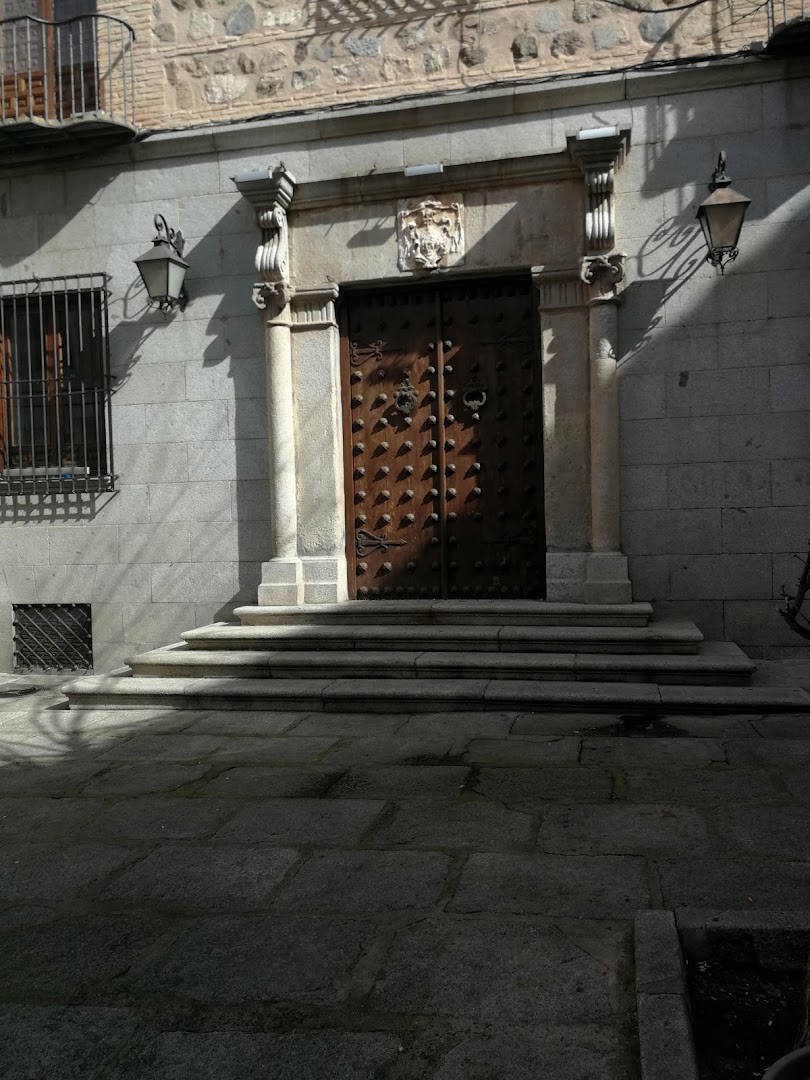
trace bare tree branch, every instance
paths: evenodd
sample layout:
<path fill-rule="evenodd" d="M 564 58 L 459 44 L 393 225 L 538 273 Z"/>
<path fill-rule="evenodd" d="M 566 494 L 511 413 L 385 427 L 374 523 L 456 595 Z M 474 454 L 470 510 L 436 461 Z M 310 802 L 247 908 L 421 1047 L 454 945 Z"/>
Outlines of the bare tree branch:
<path fill-rule="evenodd" d="M 786 607 L 777 609 L 793 631 L 805 639 L 810 640 L 810 624 L 801 626 L 801 622 L 808 623 L 807 617 L 800 612 L 810 585 L 810 548 L 809 548 L 801 576 L 797 584 L 797 590 L 795 596 L 791 597 L 783 587 L 783 599 Z"/>

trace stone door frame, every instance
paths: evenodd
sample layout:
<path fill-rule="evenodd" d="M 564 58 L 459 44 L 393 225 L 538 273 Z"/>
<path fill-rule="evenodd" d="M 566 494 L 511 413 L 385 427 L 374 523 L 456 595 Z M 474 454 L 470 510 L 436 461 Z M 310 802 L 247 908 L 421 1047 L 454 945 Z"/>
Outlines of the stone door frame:
<path fill-rule="evenodd" d="M 629 132 L 610 130 L 605 135 L 569 139 L 568 154 L 514 160 L 523 180 L 534 166 L 539 180 L 561 176 L 583 185 L 585 217 L 580 254 L 573 266 L 532 268 L 540 319 L 540 352 L 537 359 L 542 379 L 547 602 L 592 604 L 629 603 L 632 597 L 626 559 L 620 550 L 618 373 L 616 368 L 617 314 L 624 257 L 615 252 L 613 174 L 629 147 Z M 271 173 L 236 184 L 255 207 L 262 238 L 255 261 L 263 280 L 254 287 L 254 299 L 264 316 L 265 330 L 270 476 L 271 559 L 265 563 L 257 597 L 260 605 L 296 605 L 347 601 L 347 581 L 340 343 L 335 307 L 340 287 L 333 282 L 301 285 L 289 265 L 287 210 L 403 196 L 403 174 L 297 185 L 282 164 Z M 504 184 L 504 162 L 449 168 L 455 175 L 448 183 L 459 189 L 486 186 L 487 176 Z M 404 277 L 392 275 L 371 281 L 350 283 L 383 286 L 403 282 Z M 513 265 L 487 269 L 485 273 L 513 274 L 527 268 Z"/>

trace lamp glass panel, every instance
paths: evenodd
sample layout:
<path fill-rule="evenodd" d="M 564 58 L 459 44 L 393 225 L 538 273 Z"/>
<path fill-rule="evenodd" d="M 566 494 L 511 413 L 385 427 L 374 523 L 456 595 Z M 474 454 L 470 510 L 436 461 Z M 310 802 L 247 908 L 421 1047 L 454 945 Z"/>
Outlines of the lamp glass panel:
<path fill-rule="evenodd" d="M 745 204 L 739 203 L 717 204 L 706 207 L 704 211 L 711 237 L 711 246 L 715 248 L 732 249 L 736 247 L 739 237 L 746 208 Z"/>
<path fill-rule="evenodd" d="M 168 264 L 168 283 L 165 295 L 173 299 L 178 299 L 182 291 L 186 271 L 186 267 L 171 260 Z"/>
<path fill-rule="evenodd" d="M 150 297 L 155 299 L 167 296 L 169 280 L 169 261 L 167 257 L 157 259 L 148 259 L 138 263 L 138 266 Z"/>

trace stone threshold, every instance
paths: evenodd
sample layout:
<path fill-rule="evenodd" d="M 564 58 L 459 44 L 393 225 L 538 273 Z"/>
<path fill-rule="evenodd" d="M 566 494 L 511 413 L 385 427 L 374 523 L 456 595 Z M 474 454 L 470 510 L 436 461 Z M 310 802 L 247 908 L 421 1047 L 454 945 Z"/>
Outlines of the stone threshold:
<path fill-rule="evenodd" d="M 254 625 L 288 624 L 292 625 L 351 624 L 419 623 L 488 624 L 550 626 L 646 626 L 653 615 L 652 605 L 645 602 L 622 604 L 590 604 L 516 600 L 383 600 L 379 601 L 351 601 L 335 604 L 315 604 L 292 606 L 271 606 L 247 605 L 236 608 L 234 614 L 243 624 Z"/>
<path fill-rule="evenodd" d="M 135 709 L 155 706 L 173 709 L 251 709 L 326 712 L 456 712 L 518 709 L 532 711 L 559 710 L 689 712 L 725 713 L 810 712 L 810 695 L 796 687 L 687 686 L 650 683 L 473 679 L 402 679 L 385 682 L 377 679 L 271 679 L 215 678 L 197 679 L 112 676 L 86 676 L 62 687 L 71 708 Z"/>

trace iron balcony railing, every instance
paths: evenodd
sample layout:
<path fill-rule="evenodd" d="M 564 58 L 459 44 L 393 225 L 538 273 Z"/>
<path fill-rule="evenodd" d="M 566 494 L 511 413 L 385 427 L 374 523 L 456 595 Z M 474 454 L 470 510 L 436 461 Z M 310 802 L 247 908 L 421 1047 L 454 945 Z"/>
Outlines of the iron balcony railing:
<path fill-rule="evenodd" d="M 0 495 L 110 491 L 114 486 L 111 428 L 111 386 L 108 338 L 106 274 L 0 283 Z"/>
<path fill-rule="evenodd" d="M 0 21 L 0 68 L 3 78 L 3 91 L 0 106 L 0 125 L 24 124 L 50 127 L 90 121 L 134 127 L 134 31 L 126 22 L 114 16 L 87 14 L 56 22 L 27 16 Z"/>
<path fill-rule="evenodd" d="M 807 27 L 801 25 L 810 19 L 810 0 L 767 0 L 766 7 L 768 26 L 768 36 L 769 40 L 777 33 L 781 36 L 782 34 L 800 30 L 806 33 Z"/>

